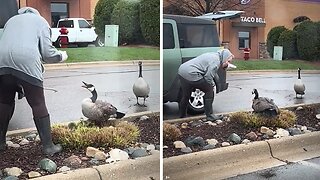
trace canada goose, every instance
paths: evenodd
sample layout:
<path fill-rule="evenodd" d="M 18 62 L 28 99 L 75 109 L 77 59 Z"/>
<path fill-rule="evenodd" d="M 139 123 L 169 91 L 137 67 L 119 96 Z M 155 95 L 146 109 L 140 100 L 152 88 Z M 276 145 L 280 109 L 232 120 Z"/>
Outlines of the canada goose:
<path fill-rule="evenodd" d="M 83 84 L 85 85 L 81 86 L 87 89 L 92 93 L 92 97 L 90 98 L 85 98 L 82 102 L 82 111 L 83 115 L 89 119 L 91 121 L 99 125 L 107 121 L 110 117 L 114 117 L 118 119 L 122 118 L 126 114 L 117 111 L 117 108 L 115 107 L 111 104 L 101 100 L 97 100 L 97 93 L 95 89 L 94 85 L 83 82 Z"/>
<path fill-rule="evenodd" d="M 301 78 L 300 73 L 301 69 L 299 67 L 298 69 L 298 78 L 295 84 L 294 85 L 294 89 L 296 93 L 296 98 L 298 98 L 297 96 L 299 93 L 301 99 L 302 97 L 305 93 L 305 86 L 302 81 Z"/>
<path fill-rule="evenodd" d="M 253 89 L 252 94 L 255 94 L 255 96 L 253 100 L 252 107 L 255 113 L 260 113 L 271 116 L 275 116 L 279 114 L 279 109 L 272 99 L 265 97 L 259 97 L 259 95 L 257 89 Z"/>
<path fill-rule="evenodd" d="M 143 106 L 145 106 L 145 101 L 147 97 L 149 97 L 150 88 L 148 83 L 146 82 L 142 76 L 142 63 L 140 60 L 138 64 L 139 66 L 139 76 L 138 78 L 133 85 L 133 91 L 136 97 L 137 101 L 137 105 L 140 105 L 138 101 L 139 96 L 140 97 L 144 98 L 144 101 Z"/>

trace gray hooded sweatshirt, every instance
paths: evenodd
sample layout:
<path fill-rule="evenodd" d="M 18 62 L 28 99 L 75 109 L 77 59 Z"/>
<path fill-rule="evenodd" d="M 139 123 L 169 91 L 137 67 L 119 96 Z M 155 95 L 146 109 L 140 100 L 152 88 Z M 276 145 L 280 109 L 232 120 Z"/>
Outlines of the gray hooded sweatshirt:
<path fill-rule="evenodd" d="M 178 74 L 185 79 L 192 82 L 201 80 L 203 78 L 211 85 L 215 85 L 214 81 L 214 77 L 218 76 L 217 74 L 218 70 L 222 63 L 226 62 L 226 60 L 233 54 L 227 49 L 222 49 L 224 50 L 220 50 L 217 52 L 212 52 L 203 54 L 196 57 L 184 63 L 179 67 Z"/>
<path fill-rule="evenodd" d="M 18 15 L 14 16 L 7 21 L 4 28 L 3 34 L 0 40 L 0 75 L 10 74 L 20 79 L 28 82 L 31 84 L 42 87 L 44 66 L 43 68 L 42 61 L 49 63 L 61 62 L 62 58 L 61 53 L 59 53 L 57 49 L 52 46 L 51 37 L 51 32 L 50 27 L 46 20 L 42 17 L 36 9 L 28 7 L 25 7 L 18 10 Z"/>

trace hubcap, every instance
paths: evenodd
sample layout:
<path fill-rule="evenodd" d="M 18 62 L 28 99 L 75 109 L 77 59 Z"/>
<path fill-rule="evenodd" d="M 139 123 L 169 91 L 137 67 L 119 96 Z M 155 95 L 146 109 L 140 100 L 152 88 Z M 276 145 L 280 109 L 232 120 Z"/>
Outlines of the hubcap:
<path fill-rule="evenodd" d="M 194 108 L 196 109 L 200 109 L 204 107 L 204 98 L 203 98 L 205 94 L 204 92 L 198 89 L 195 89 L 195 91 L 193 91 L 189 100 L 190 105 Z"/>

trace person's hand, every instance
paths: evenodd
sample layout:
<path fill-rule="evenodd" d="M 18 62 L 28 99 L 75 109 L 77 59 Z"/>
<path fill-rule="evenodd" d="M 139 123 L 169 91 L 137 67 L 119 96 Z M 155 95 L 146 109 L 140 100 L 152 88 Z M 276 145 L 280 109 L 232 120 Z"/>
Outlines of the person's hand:
<path fill-rule="evenodd" d="M 62 59 L 60 62 L 63 62 L 67 60 L 68 56 L 66 51 L 58 51 L 61 53 Z"/>

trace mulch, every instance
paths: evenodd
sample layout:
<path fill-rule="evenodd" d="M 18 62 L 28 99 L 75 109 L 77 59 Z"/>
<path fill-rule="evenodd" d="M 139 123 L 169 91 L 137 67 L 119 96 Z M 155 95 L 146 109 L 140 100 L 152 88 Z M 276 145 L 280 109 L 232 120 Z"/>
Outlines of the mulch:
<path fill-rule="evenodd" d="M 47 175 L 48 173 L 43 171 L 39 171 L 38 164 L 40 160 L 48 156 L 41 154 L 41 145 L 37 142 L 31 142 L 30 144 L 22 146 L 19 148 L 10 148 L 3 152 L 0 152 L 0 180 L 1 178 L 1 171 L 5 168 L 17 167 L 21 169 L 24 173 L 18 177 L 21 179 L 28 179 L 27 173 L 31 171 L 35 171 L 39 172 L 43 175 Z M 135 119 L 133 122 L 139 127 L 140 131 L 140 136 L 138 140 L 139 143 L 145 143 L 157 145 L 160 145 L 160 120 L 159 116 L 151 116 L 148 120 L 140 121 L 139 118 Z M 61 153 L 48 158 L 52 160 L 56 163 L 59 168 L 65 165 L 63 161 L 70 156 L 75 155 L 80 158 L 85 156 L 85 150 L 75 150 L 65 149 Z M 94 166 L 88 161 L 82 161 L 80 168 L 85 168 Z M 13 137 L 12 142 L 18 139 Z M 98 162 L 101 164 L 105 164 L 106 163 Z"/>
<path fill-rule="evenodd" d="M 215 139 L 219 142 L 216 146 L 216 148 L 221 147 L 221 142 L 228 142 L 228 137 L 233 133 L 235 133 L 241 137 L 241 139 L 245 139 L 245 135 L 252 131 L 259 135 L 260 131 L 260 128 L 249 128 L 244 126 L 244 125 L 237 122 L 224 122 L 216 126 L 212 126 L 205 124 L 198 127 L 192 127 L 188 126 L 188 128 L 184 129 L 180 128 L 182 123 L 175 124 L 179 128 L 182 134 L 178 140 L 185 142 L 188 137 L 192 136 L 196 137 L 199 136 L 203 138 L 204 140 L 209 139 Z M 318 124 L 320 121 L 316 119 L 316 115 L 320 113 L 320 104 L 314 104 L 310 105 L 302 106 L 303 110 L 296 111 L 296 108 L 285 108 L 292 111 L 297 115 L 297 120 L 296 124 L 314 128 L 319 131 L 320 127 Z M 178 149 L 174 148 L 173 141 L 167 141 L 162 142 L 164 146 L 168 146 L 168 148 L 163 150 L 163 157 L 165 158 L 185 154 Z M 201 151 L 203 149 L 200 147 L 191 147 L 193 152 Z M 258 141 L 263 140 L 260 135 L 257 140 Z"/>

